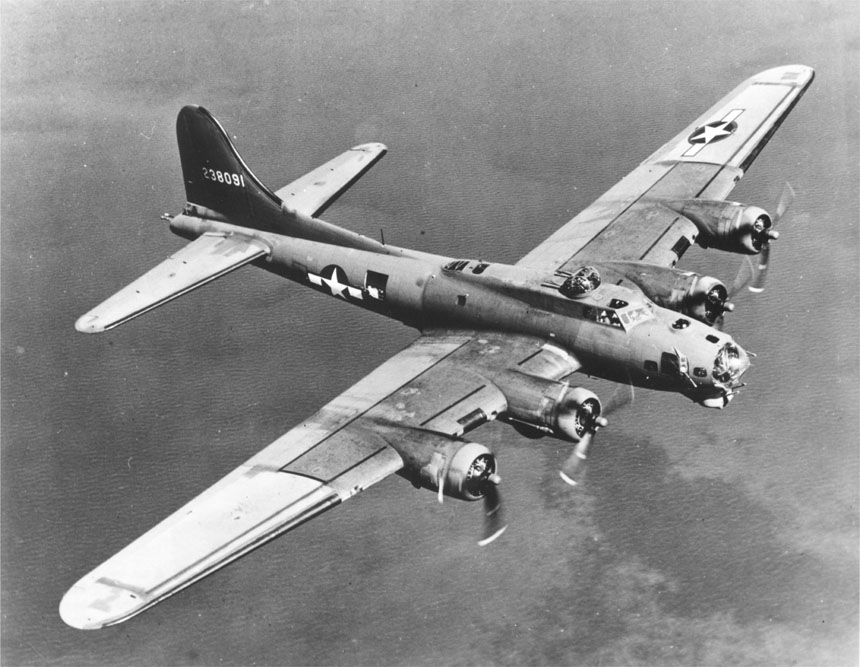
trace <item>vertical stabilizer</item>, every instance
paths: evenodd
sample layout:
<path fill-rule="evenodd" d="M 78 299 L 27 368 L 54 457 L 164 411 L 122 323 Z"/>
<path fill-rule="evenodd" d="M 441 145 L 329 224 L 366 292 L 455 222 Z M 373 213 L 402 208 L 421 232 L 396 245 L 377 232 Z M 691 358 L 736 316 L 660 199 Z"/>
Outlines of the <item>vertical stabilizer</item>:
<path fill-rule="evenodd" d="M 182 108 L 177 119 L 177 136 L 187 201 L 215 212 L 237 225 L 276 232 L 284 225 L 280 199 L 255 177 L 236 150 L 222 126 L 207 110 L 199 106 L 189 105 Z"/>

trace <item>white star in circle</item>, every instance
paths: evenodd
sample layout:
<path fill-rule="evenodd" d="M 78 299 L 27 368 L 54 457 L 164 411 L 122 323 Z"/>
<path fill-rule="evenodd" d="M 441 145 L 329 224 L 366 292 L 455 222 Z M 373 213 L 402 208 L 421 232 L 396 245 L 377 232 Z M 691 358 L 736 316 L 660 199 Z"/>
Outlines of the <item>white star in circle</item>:
<path fill-rule="evenodd" d="M 339 296 L 346 300 L 344 293 L 348 286 L 348 283 L 342 283 L 339 281 L 337 268 L 333 268 L 329 278 L 322 277 L 322 281 L 328 286 L 333 296 Z"/>
<path fill-rule="evenodd" d="M 692 139 L 697 142 L 701 141 L 703 143 L 707 144 L 715 140 L 732 134 L 730 130 L 726 129 L 731 123 L 723 121 L 715 125 L 706 125 L 700 128 L 698 134 Z"/>

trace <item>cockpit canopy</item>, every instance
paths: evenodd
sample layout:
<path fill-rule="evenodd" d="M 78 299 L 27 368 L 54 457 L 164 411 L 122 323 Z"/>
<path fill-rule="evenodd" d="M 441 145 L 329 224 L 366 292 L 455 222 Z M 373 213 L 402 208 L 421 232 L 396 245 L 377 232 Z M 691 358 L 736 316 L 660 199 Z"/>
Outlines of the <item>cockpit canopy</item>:
<path fill-rule="evenodd" d="M 585 266 L 576 271 L 573 275 L 569 276 L 559 288 L 560 293 L 569 298 L 580 298 L 591 292 L 600 286 L 601 282 L 600 275 L 596 268 L 589 266 Z"/>

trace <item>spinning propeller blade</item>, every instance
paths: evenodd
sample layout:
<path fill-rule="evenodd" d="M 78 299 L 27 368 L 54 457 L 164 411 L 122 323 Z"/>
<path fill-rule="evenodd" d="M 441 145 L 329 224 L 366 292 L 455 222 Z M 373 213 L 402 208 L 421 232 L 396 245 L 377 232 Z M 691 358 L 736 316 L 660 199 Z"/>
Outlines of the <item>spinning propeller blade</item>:
<path fill-rule="evenodd" d="M 587 457 L 587 450 L 593 438 L 594 430 L 585 435 L 576 445 L 573 452 L 565 462 L 559 472 L 560 476 L 564 482 L 572 486 L 576 486 L 579 473 L 583 463 Z"/>
<path fill-rule="evenodd" d="M 485 514 L 482 539 L 478 541 L 478 546 L 484 546 L 490 543 L 500 536 L 506 530 L 507 526 L 504 515 L 502 502 L 498 484 L 500 480 L 496 474 L 487 479 L 484 498 L 484 512 Z"/>
<path fill-rule="evenodd" d="M 576 445 L 572 453 L 565 462 L 558 473 L 564 482 L 572 486 L 577 486 L 577 479 L 581 476 L 589 447 L 597 430 L 607 424 L 604 417 L 633 402 L 635 396 L 633 385 L 629 383 L 619 384 L 615 391 L 606 403 L 601 412 L 601 416 L 595 421 L 589 430 Z"/>
<path fill-rule="evenodd" d="M 730 291 L 730 298 L 747 286 L 750 292 L 758 293 L 763 291 L 770 262 L 770 242 L 764 242 L 757 266 L 750 257 L 746 257 L 741 266 Z M 790 184 L 785 183 L 772 220 L 770 235 L 772 239 L 776 239 L 779 233 L 774 229 L 779 221 L 791 206 L 796 195 Z"/>

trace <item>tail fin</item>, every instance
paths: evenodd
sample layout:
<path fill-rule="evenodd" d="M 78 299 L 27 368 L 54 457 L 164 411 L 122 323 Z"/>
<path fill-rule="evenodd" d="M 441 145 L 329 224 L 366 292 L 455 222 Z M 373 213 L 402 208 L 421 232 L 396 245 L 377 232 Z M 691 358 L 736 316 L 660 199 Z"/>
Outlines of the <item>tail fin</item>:
<path fill-rule="evenodd" d="M 263 230 L 276 231 L 283 223 L 281 200 L 254 176 L 236 150 L 222 126 L 207 110 L 199 106 L 190 105 L 182 108 L 177 119 L 177 135 L 182 169 L 188 202 L 203 207 L 223 216 L 232 223 Z"/>

